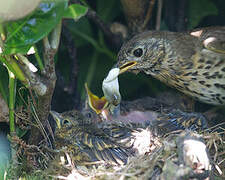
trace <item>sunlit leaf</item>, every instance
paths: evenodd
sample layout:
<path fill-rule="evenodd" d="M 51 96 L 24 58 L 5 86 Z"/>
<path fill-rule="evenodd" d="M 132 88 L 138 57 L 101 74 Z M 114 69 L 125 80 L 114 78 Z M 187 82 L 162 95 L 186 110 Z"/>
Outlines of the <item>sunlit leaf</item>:
<path fill-rule="evenodd" d="M 20 68 L 21 67 L 17 64 L 16 60 L 8 56 L 0 56 L 0 61 L 6 65 L 7 69 L 9 69 L 23 84 L 27 86 L 28 84 L 28 82 L 23 72 Z"/>
<path fill-rule="evenodd" d="M 67 0 L 57 0 L 53 1 L 45 1 L 41 3 L 38 7 L 35 12 L 34 12 L 29 16 L 21 20 L 20 20 L 13 22 L 8 22 L 6 26 L 7 39 L 6 39 L 4 48 L 5 48 L 4 54 L 5 53 L 10 54 L 18 52 L 23 53 L 27 49 L 29 49 L 31 45 L 32 45 L 43 38 L 44 37 L 58 24 L 62 17 L 64 12 L 67 7 Z"/>
<path fill-rule="evenodd" d="M 191 29 L 197 26 L 198 24 L 201 20 L 203 18 L 206 16 L 211 15 L 217 15 L 218 13 L 218 11 L 213 1 L 207 0 L 190 0 L 189 9 L 189 28 Z"/>
<path fill-rule="evenodd" d="M 32 45 L 28 45 L 26 46 L 21 46 L 11 47 L 5 48 L 3 53 L 6 54 L 13 54 L 17 53 L 26 54 L 28 52 Z"/>
<path fill-rule="evenodd" d="M 88 8 L 79 4 L 72 4 L 72 6 L 71 4 L 65 12 L 64 15 L 65 18 L 72 18 L 76 20 L 78 20 L 86 14 L 88 10 Z"/>

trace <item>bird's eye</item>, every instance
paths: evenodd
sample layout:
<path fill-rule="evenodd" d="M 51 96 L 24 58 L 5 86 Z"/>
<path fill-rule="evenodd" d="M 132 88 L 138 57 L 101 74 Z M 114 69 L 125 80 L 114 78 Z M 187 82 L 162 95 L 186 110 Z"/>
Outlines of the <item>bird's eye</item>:
<path fill-rule="evenodd" d="M 65 119 L 63 121 L 63 125 L 68 124 L 69 124 L 69 120 Z"/>
<path fill-rule="evenodd" d="M 133 55 L 136 57 L 141 57 L 143 54 L 143 50 L 141 48 L 137 48 L 139 49 L 135 49 L 133 52 Z"/>
<path fill-rule="evenodd" d="M 92 114 L 90 112 L 86 114 L 88 118 L 92 118 Z"/>

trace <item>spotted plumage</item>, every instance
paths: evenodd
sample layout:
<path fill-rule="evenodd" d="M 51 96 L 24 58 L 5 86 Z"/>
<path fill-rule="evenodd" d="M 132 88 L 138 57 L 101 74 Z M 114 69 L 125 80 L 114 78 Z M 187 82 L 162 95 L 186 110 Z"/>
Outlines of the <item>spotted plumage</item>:
<path fill-rule="evenodd" d="M 209 104 L 220 105 L 225 105 L 225 31 L 225 27 L 213 27 L 207 28 L 197 29 L 193 31 L 182 33 L 178 32 L 154 31 L 150 31 L 139 34 L 123 45 L 118 55 L 118 61 L 117 66 L 121 68 L 131 65 L 129 69 L 131 71 L 143 71 L 147 74 L 149 74 L 170 86 L 175 88 L 184 93 L 198 100 Z"/>
<path fill-rule="evenodd" d="M 129 157 L 139 154 L 139 147 L 135 147 L 136 141 L 140 141 L 136 138 L 144 132 L 148 133 L 152 138 L 162 136 L 173 131 L 182 130 L 187 128 L 193 130 L 202 130 L 207 127 L 207 125 L 204 117 L 196 113 L 187 113 L 177 110 L 173 110 L 169 112 L 161 113 L 157 113 L 156 116 L 152 116 L 151 113 L 155 114 L 154 112 L 145 111 L 147 112 L 135 112 L 130 115 L 124 116 L 119 116 L 115 119 L 113 119 L 109 122 L 96 122 L 96 113 L 91 111 L 81 112 L 75 110 L 62 113 L 58 113 L 54 111 L 50 111 L 57 124 L 57 127 L 55 131 L 55 146 L 58 151 L 71 155 L 71 159 L 77 164 L 107 163 L 116 165 L 121 164 L 126 164 Z M 146 142 L 150 143 L 154 139 L 146 139 Z M 140 119 L 134 119 L 135 116 Z M 147 137 L 141 137 L 142 140 Z M 150 147 L 150 144 L 146 145 Z"/>
<path fill-rule="evenodd" d="M 128 127 L 122 125 L 116 124 L 109 124 L 103 127 L 99 127 L 94 121 L 94 117 L 88 117 L 84 116 L 79 111 L 71 111 L 65 112 L 61 114 L 53 111 L 51 113 L 56 121 L 58 126 L 55 133 L 55 143 L 56 149 L 65 151 L 72 155 L 72 160 L 77 163 L 91 162 L 95 162 L 99 161 L 106 162 L 110 164 L 124 164 L 127 162 L 128 156 L 132 156 L 131 146 L 132 146 L 130 139 L 132 138 L 131 132 L 135 132 Z"/>

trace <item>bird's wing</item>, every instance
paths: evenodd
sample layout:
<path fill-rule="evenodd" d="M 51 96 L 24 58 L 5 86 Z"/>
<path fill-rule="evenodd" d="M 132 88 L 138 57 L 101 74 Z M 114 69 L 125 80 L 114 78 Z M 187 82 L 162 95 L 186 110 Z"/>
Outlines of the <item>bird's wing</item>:
<path fill-rule="evenodd" d="M 79 142 L 82 151 L 86 152 L 90 158 L 94 161 L 98 160 L 99 161 L 104 161 L 112 163 L 121 164 L 123 164 L 127 162 L 127 158 L 131 155 L 130 147 L 127 147 L 121 143 L 120 142 L 123 135 L 118 133 L 113 132 L 113 130 L 108 132 L 104 132 L 100 134 L 99 132 L 103 132 L 99 129 L 99 131 L 96 135 L 96 133 L 89 133 L 82 131 L 80 131 L 80 133 L 76 135 L 76 142 Z M 119 130 L 122 131 L 122 129 Z M 118 140 L 118 141 L 115 140 L 119 139 Z"/>
<path fill-rule="evenodd" d="M 98 127 L 93 124 L 90 126 L 81 127 L 79 128 L 79 132 L 77 131 L 75 132 L 76 134 L 74 138 L 74 143 L 78 143 L 82 151 L 86 152 L 92 161 L 106 161 L 112 163 L 120 164 L 124 164 L 127 162 L 127 158 L 133 154 L 132 151 L 132 140 L 131 142 L 132 134 L 133 130 L 130 128 L 123 125 L 107 123 L 100 123 Z"/>
<path fill-rule="evenodd" d="M 179 110 L 172 110 L 172 111 L 165 113 L 161 113 L 158 117 L 157 122 L 156 120 L 155 126 L 157 126 L 157 131 L 156 131 L 159 135 L 163 135 L 174 131 L 187 129 L 195 131 L 201 131 L 207 128 L 208 126 L 207 122 L 205 118 L 202 114 L 198 113 L 191 113 L 183 112 Z"/>
<path fill-rule="evenodd" d="M 225 54 L 225 27 L 210 27 L 208 28 L 201 28 L 194 30 L 190 32 L 190 35 L 197 37 L 198 37 L 201 42 L 206 49 L 213 51 L 218 53 Z"/>

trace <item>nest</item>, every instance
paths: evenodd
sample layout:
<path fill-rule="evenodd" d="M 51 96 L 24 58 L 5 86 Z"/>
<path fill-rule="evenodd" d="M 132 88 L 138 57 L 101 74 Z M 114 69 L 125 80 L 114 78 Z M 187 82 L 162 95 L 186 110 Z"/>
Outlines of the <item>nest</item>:
<path fill-rule="evenodd" d="M 27 162 L 33 167 L 29 166 L 30 170 L 28 174 L 19 174 L 29 179 L 44 177 L 44 179 L 103 179 L 107 180 L 120 179 L 178 179 L 206 179 L 215 176 L 222 179 L 225 177 L 225 143 L 224 130 L 219 125 L 212 128 L 210 132 L 207 130 L 199 134 L 189 131 L 182 131 L 172 132 L 162 137 L 153 138 L 149 143 L 145 143 L 145 151 L 134 157 L 130 157 L 126 165 L 110 165 L 105 162 L 86 163 L 77 165 L 72 162 L 72 157 L 68 154 L 64 154 L 64 158 L 60 158 L 57 153 L 45 147 L 41 147 L 29 146 L 17 139 L 12 140 L 25 149 L 27 151 L 23 151 L 23 155 L 30 158 Z M 209 151 L 210 169 L 206 170 L 202 165 L 200 161 L 198 165 L 195 161 L 191 166 L 184 162 L 180 157 L 183 156 L 184 147 L 181 145 L 183 140 L 189 136 L 189 139 L 195 139 L 205 143 L 207 147 L 207 154 Z M 15 162 L 8 172 L 9 175 L 19 177 L 15 174 L 19 168 L 21 173 L 21 164 L 15 164 Z M 39 157 L 42 161 L 38 160 L 41 165 L 30 164 L 35 161 L 30 157 Z M 141 144 L 137 144 L 139 147 Z M 141 147 L 142 151 L 143 147 Z M 21 155 L 21 148 L 20 153 Z"/>

